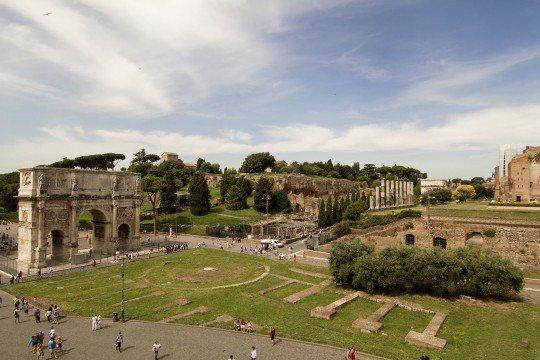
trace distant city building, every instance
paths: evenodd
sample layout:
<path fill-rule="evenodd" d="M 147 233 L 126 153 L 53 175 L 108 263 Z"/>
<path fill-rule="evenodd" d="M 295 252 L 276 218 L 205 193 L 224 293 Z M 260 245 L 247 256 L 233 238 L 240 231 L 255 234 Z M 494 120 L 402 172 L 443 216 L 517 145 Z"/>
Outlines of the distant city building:
<path fill-rule="evenodd" d="M 420 179 L 421 194 L 423 194 L 432 190 L 437 189 L 447 189 L 448 187 L 448 181 L 444 179 Z"/>
<path fill-rule="evenodd" d="M 506 170 L 501 174 L 501 167 L 495 168 L 495 196 L 499 201 L 508 202 L 521 202 L 540 201 L 540 146 L 536 147 L 527 146 L 521 153 L 515 155 L 510 159 L 505 158 L 506 162 Z"/>

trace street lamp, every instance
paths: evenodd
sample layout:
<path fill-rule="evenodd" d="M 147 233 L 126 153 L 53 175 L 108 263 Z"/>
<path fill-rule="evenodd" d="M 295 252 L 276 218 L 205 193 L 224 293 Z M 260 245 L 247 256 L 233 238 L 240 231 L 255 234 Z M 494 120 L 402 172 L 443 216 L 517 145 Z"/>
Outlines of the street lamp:
<path fill-rule="evenodd" d="M 175 238 L 177 235 L 177 224 L 178 226 L 177 222 L 178 218 L 177 217 L 177 210 L 178 198 L 176 198 L 175 203 Z"/>
<path fill-rule="evenodd" d="M 125 259 L 123 248 L 121 253 L 118 241 L 117 239 L 116 243 L 117 247 L 116 250 L 116 254 L 117 256 L 121 254 L 122 261 L 121 264 L 121 281 L 122 279 L 121 288 L 121 322 L 123 323 L 125 322 L 124 305 L 124 297 L 125 285 L 124 281 L 125 273 L 125 268 L 124 257 Z"/>
<path fill-rule="evenodd" d="M 426 199 L 426 223 L 428 234 L 429 235 L 431 236 L 431 230 L 430 211 L 429 213 L 430 207 L 430 199 L 435 199 L 435 197 L 430 195 L 428 193 L 425 195 Z"/>

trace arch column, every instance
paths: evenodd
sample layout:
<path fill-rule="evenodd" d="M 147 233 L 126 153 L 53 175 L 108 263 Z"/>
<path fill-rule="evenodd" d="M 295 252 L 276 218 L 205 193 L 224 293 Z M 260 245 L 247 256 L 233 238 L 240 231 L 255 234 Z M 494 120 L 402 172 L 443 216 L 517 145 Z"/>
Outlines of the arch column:
<path fill-rule="evenodd" d="M 45 202 L 43 198 L 38 201 L 37 208 L 38 215 L 37 217 L 38 241 L 37 246 L 34 250 L 34 267 L 42 268 L 47 266 L 46 259 L 46 255 L 47 247 L 45 229 L 45 211 L 44 213 Z"/>
<path fill-rule="evenodd" d="M 69 249 L 69 260 L 70 262 L 73 256 L 78 252 L 78 219 L 77 215 L 78 203 L 78 199 L 74 197 L 71 201 L 70 224 L 69 244 L 68 242 Z"/>

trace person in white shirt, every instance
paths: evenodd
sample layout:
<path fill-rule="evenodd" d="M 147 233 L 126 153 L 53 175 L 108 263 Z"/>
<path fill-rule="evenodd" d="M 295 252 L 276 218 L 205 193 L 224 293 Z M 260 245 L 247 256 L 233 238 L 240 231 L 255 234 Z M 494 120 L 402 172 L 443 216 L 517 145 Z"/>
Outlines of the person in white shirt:
<path fill-rule="evenodd" d="M 251 360 L 256 360 L 257 353 L 255 347 L 256 346 L 252 346 L 251 355 Z"/>
<path fill-rule="evenodd" d="M 158 353 L 161 346 L 161 344 L 159 344 L 157 340 L 156 340 L 152 347 L 152 351 L 154 352 L 155 356 L 155 360 L 158 360 Z"/>

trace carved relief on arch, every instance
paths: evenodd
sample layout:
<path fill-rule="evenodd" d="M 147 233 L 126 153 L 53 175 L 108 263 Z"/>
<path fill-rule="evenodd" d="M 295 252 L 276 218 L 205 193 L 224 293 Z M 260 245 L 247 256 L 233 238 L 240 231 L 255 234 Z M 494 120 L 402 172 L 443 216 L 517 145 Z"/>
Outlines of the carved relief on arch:
<path fill-rule="evenodd" d="M 63 225 L 68 223 L 69 219 L 69 211 L 66 209 L 48 209 L 46 210 L 45 211 L 45 222 L 46 226 Z"/>
<path fill-rule="evenodd" d="M 125 207 L 119 207 L 117 213 L 119 218 L 132 218 L 134 214 L 134 209 L 132 206 L 129 206 Z"/>

